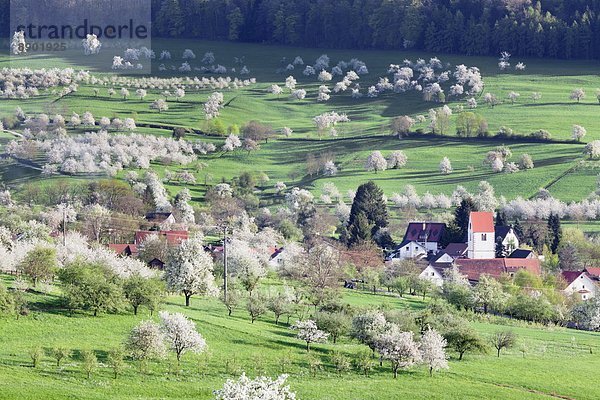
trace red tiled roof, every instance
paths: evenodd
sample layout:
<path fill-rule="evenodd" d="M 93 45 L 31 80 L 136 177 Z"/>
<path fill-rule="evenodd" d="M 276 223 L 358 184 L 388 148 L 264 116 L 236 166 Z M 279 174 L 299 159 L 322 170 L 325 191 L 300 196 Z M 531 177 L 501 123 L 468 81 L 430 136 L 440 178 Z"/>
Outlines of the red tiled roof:
<path fill-rule="evenodd" d="M 501 277 L 503 273 L 514 273 L 521 269 L 524 269 L 537 275 L 541 274 L 540 264 L 538 259 L 517 259 L 497 258 L 495 259 L 457 259 L 455 262 L 462 274 L 466 275 L 469 280 L 474 281 L 479 281 L 479 277 L 483 274 L 486 274 L 492 277 L 497 278 Z"/>
<path fill-rule="evenodd" d="M 600 267 L 587 267 L 583 270 L 586 272 L 591 276 L 596 278 L 600 277 Z"/>
<path fill-rule="evenodd" d="M 149 236 L 154 235 L 165 237 L 169 245 L 178 245 L 183 241 L 189 239 L 189 233 L 186 231 L 137 231 L 135 234 L 135 243 L 139 244 L 148 238 Z"/>
<path fill-rule="evenodd" d="M 434 242 L 440 242 L 444 233 L 445 225 L 444 223 L 426 222 L 413 222 L 408 225 L 404 239 L 404 241 L 414 241 L 421 242 L 425 241 Z"/>
<path fill-rule="evenodd" d="M 137 253 L 137 246 L 134 244 L 110 244 L 108 245 L 109 249 L 110 249 L 114 251 L 118 254 L 133 254 Z"/>
<path fill-rule="evenodd" d="M 471 212 L 470 216 L 471 224 L 473 232 L 481 232 L 488 233 L 495 232 L 493 217 L 493 213 L 489 212 Z"/>

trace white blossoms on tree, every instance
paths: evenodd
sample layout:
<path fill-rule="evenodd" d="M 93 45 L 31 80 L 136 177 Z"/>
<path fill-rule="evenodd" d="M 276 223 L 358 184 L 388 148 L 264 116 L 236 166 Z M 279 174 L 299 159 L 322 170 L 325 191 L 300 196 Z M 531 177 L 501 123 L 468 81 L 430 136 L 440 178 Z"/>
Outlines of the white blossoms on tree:
<path fill-rule="evenodd" d="M 520 94 L 516 92 L 512 91 L 508 93 L 507 97 L 511 102 L 511 104 L 514 104 L 516 100 L 520 97 Z"/>
<path fill-rule="evenodd" d="M 175 91 L 174 95 L 176 99 L 176 101 L 178 101 L 183 98 L 184 98 L 186 93 L 184 89 L 182 88 L 177 88 Z"/>
<path fill-rule="evenodd" d="M 382 358 L 391 362 L 394 378 L 397 378 L 399 368 L 407 368 L 421 361 L 421 355 L 418 344 L 413 340 L 413 332 L 401 332 L 398 326 L 394 324 L 390 324 L 384 333 L 377 336 L 375 340 L 375 348 L 380 354 Z"/>
<path fill-rule="evenodd" d="M 128 131 L 132 132 L 133 131 L 138 128 L 137 127 L 135 121 L 133 118 L 125 118 L 123 121 L 123 128 Z"/>
<path fill-rule="evenodd" d="M 448 157 L 444 157 L 440 163 L 439 166 L 439 171 L 443 174 L 450 174 L 453 170 L 451 163 L 451 162 Z"/>
<path fill-rule="evenodd" d="M 287 127 L 283 127 L 282 130 L 282 134 L 286 137 L 291 137 L 293 130 L 291 128 Z"/>
<path fill-rule="evenodd" d="M 168 104 L 164 99 L 155 99 L 150 105 L 150 109 L 153 109 L 158 110 L 159 114 L 160 113 L 169 109 Z"/>
<path fill-rule="evenodd" d="M 573 125 L 572 130 L 572 139 L 579 141 L 585 136 L 587 132 L 585 128 L 583 126 L 577 125 Z"/>
<path fill-rule="evenodd" d="M 287 186 L 284 182 L 278 181 L 275 185 L 274 187 L 277 193 L 280 194 L 287 188 Z"/>
<path fill-rule="evenodd" d="M 98 54 L 102 45 L 98 38 L 95 34 L 88 34 L 86 38 L 86 39 L 82 39 L 85 56 L 86 55 Z"/>
<path fill-rule="evenodd" d="M 165 273 L 167 284 L 170 290 L 175 291 L 181 291 L 185 296 L 186 306 L 189 306 L 191 296 L 195 294 L 208 295 L 215 295 L 217 291 L 213 274 L 213 261 L 209 254 L 204 250 L 201 240 L 197 239 L 189 239 L 182 242 L 173 252 L 165 267 Z"/>
<path fill-rule="evenodd" d="M 365 164 L 366 171 L 382 171 L 386 170 L 387 166 L 387 162 L 380 151 L 373 151 L 368 157 Z"/>
<path fill-rule="evenodd" d="M 334 162 L 335 161 L 329 160 L 327 161 L 326 161 L 323 167 L 323 174 L 326 176 L 333 176 L 337 175 L 338 171 L 338 169 Z"/>
<path fill-rule="evenodd" d="M 140 98 L 140 100 L 143 100 L 145 96 L 146 98 L 147 92 L 145 89 L 141 89 L 141 88 L 136 90 L 136 96 Z"/>
<path fill-rule="evenodd" d="M 396 169 L 401 168 L 405 166 L 407 162 L 407 157 L 403 151 L 398 150 L 393 152 L 392 152 L 387 161 L 387 168 L 392 169 Z"/>
<path fill-rule="evenodd" d="M 191 351 L 195 353 L 203 352 L 207 346 L 203 337 L 198 333 L 194 322 L 188 319 L 181 313 L 170 313 L 162 310 L 159 314 L 161 322 L 161 326 L 165 339 L 172 351 L 176 353 L 177 362 L 179 363 L 182 355 L 186 352 Z"/>
<path fill-rule="evenodd" d="M 282 375 L 276 380 L 262 376 L 256 378 L 251 380 L 243 373 L 240 378 L 236 381 L 230 379 L 226 381 L 222 389 L 215 391 L 215 400 L 296 400 L 296 394 L 291 392 L 289 386 L 284 385 L 288 375 Z"/>
<path fill-rule="evenodd" d="M 278 96 L 282 94 L 283 93 L 283 89 L 278 85 L 276 84 L 274 84 L 269 87 L 268 92 Z"/>
<path fill-rule="evenodd" d="M 584 97 L 585 99 L 585 91 L 581 88 L 577 88 L 571 91 L 570 98 L 571 100 L 575 100 L 579 103 Z"/>
<path fill-rule="evenodd" d="M 299 100 L 303 100 L 306 96 L 307 93 L 306 90 L 302 89 L 296 89 L 298 90 L 294 90 L 291 94 L 291 98 Z"/>
<path fill-rule="evenodd" d="M 226 152 L 230 152 L 242 146 L 242 143 L 238 136 L 233 134 L 230 134 L 226 139 L 224 145 L 222 146 L 222 150 Z"/>
<path fill-rule="evenodd" d="M 518 62 L 515 66 L 515 70 L 520 71 L 524 71 L 526 69 L 526 65 L 522 62 Z"/>
<path fill-rule="evenodd" d="M 420 347 L 422 362 L 428 366 L 430 375 L 432 375 L 433 371 L 437 371 L 441 369 L 447 369 L 449 368 L 445 349 L 447 345 L 447 340 L 435 330 L 428 329 L 423 335 L 420 342 Z"/>
<path fill-rule="evenodd" d="M 183 59 L 195 59 L 196 57 L 195 53 L 190 49 L 185 49 L 182 56 Z"/>
<path fill-rule="evenodd" d="M 204 107 L 205 118 L 208 120 L 218 117 L 220 113 L 221 104 L 223 103 L 224 99 L 223 94 L 219 92 L 212 93 L 204 104 L 203 109 Z"/>
<path fill-rule="evenodd" d="M 158 324 L 152 321 L 142 321 L 131 330 L 126 342 L 126 349 L 130 352 L 133 359 L 144 361 L 155 358 L 162 358 L 166 355 L 166 351 L 163 332 Z"/>
<path fill-rule="evenodd" d="M 584 149 L 583 154 L 587 156 L 591 159 L 595 159 L 600 158 L 600 140 L 593 140 L 586 145 Z"/>
<path fill-rule="evenodd" d="M 519 164 L 520 168 L 523 169 L 533 169 L 534 167 L 534 163 L 531 156 L 528 154 L 523 154 L 520 159 Z"/>
<path fill-rule="evenodd" d="M 22 53 L 26 53 L 27 51 L 25 38 L 24 31 L 15 31 L 12 38 L 11 43 L 11 53 L 15 55 L 18 55 Z"/>
<path fill-rule="evenodd" d="M 306 350 L 309 351 L 311 343 L 322 343 L 327 341 L 329 334 L 322 331 L 317 328 L 315 321 L 311 320 L 306 320 L 304 321 L 296 321 L 296 323 L 290 327 L 290 329 L 299 331 L 296 336 L 297 338 L 306 342 Z"/>
<path fill-rule="evenodd" d="M 285 87 L 291 91 L 289 92 L 293 92 L 295 88 L 297 83 L 296 79 L 292 76 L 288 76 L 285 81 Z"/>
<path fill-rule="evenodd" d="M 322 70 L 319 74 L 318 76 L 318 80 L 322 82 L 327 82 L 332 80 L 332 74 L 326 71 L 327 70 Z"/>
<path fill-rule="evenodd" d="M 94 117 L 91 112 L 88 111 L 84 112 L 84 113 L 81 118 L 81 122 L 83 126 L 87 127 L 91 127 L 95 126 L 95 121 Z"/>
<path fill-rule="evenodd" d="M 496 157 L 498 158 L 494 158 L 491 162 L 490 165 L 493 171 L 497 173 L 502 172 L 504 168 L 504 162 L 501 157 Z"/>
<path fill-rule="evenodd" d="M 123 99 L 126 100 L 129 95 L 129 90 L 126 88 L 121 88 L 120 93 L 122 97 L 123 95 Z"/>

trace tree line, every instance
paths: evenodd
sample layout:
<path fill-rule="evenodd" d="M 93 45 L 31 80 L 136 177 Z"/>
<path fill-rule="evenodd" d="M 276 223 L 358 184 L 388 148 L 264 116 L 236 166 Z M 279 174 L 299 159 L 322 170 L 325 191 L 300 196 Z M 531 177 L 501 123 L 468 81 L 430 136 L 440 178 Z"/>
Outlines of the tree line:
<path fill-rule="evenodd" d="M 164 37 L 182 37 L 249 42 L 264 42 L 313 47 L 348 48 L 412 48 L 439 52 L 475 55 L 496 55 L 506 50 L 516 55 L 572 59 L 595 59 L 600 57 L 600 2 L 582 0 L 533 2 L 529 0 L 446 0 L 431 2 L 407 0 L 374 1 L 346 0 L 331 2 L 319 0 L 300 0 L 292 2 L 279 0 L 258 1 L 250 0 L 234 0 L 225 2 L 220 0 L 152 0 L 153 35 Z M 2 36 L 9 37 L 10 0 L 0 0 L 0 24 Z"/>

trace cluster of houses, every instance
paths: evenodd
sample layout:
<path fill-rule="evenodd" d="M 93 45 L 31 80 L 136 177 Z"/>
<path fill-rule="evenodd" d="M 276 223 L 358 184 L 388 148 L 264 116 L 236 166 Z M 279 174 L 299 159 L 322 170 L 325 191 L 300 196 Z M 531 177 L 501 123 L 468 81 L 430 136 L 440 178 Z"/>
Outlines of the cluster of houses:
<path fill-rule="evenodd" d="M 525 270 L 536 275 L 541 275 L 541 258 L 530 249 L 520 248 L 520 240 L 511 226 L 495 226 L 493 212 L 470 212 L 467 236 L 463 242 L 442 245 L 446 224 L 437 222 L 412 222 L 408 226 L 402 242 L 394 247 L 386 256 L 387 261 L 407 259 L 423 260 L 420 278 L 428 280 L 440 288 L 443 284 L 446 270 L 456 266 L 461 274 L 467 277 L 471 284 L 476 284 L 482 275 L 498 278 L 508 275 L 513 276 L 520 270 Z M 139 246 L 151 235 L 163 236 L 168 246 L 177 246 L 189 237 L 188 231 L 170 229 L 176 222 L 172 213 L 151 213 L 145 217 L 151 226 L 150 230 L 140 230 L 135 233 L 133 243 L 119 244 L 108 244 L 109 248 L 123 256 L 137 257 Z M 581 271 L 563 271 L 562 275 L 565 285 L 564 293 L 574 295 L 585 301 L 600 293 L 600 268 L 587 268 Z M 279 264 L 284 248 L 273 248 L 269 265 L 275 268 Z M 155 258 L 147 263 L 152 268 L 163 269 L 165 261 Z M 207 246 L 207 250 L 216 257 L 223 251 L 222 246 Z M 503 257 L 497 257 L 499 248 L 501 248 Z"/>
<path fill-rule="evenodd" d="M 467 236 L 464 242 L 448 244 L 442 248 L 442 241 L 446 227 L 445 223 L 431 222 L 413 222 L 408 225 L 403 241 L 388 254 L 387 260 L 402 259 L 415 259 L 425 261 L 420 278 L 429 280 L 437 286 L 442 286 L 446 270 L 455 266 L 472 284 L 476 284 L 483 274 L 496 278 L 503 276 L 513 276 L 520 270 L 525 270 L 536 275 L 541 275 L 541 258 L 530 249 L 520 248 L 520 241 L 511 226 L 495 226 L 493 212 L 471 212 L 469 220 Z M 582 271 L 563 271 L 562 277 L 566 284 L 565 293 L 569 295 L 574 294 L 584 300 L 594 297 L 599 290 L 600 268 L 588 268 Z M 497 248 L 503 249 L 504 257 L 497 257 Z"/>

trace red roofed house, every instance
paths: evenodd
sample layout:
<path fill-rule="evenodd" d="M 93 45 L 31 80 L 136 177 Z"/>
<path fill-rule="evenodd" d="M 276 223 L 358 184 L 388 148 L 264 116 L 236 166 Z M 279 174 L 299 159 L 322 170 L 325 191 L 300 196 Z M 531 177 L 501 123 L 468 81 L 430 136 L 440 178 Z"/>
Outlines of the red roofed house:
<path fill-rule="evenodd" d="M 596 296 L 599 290 L 595 283 L 585 270 L 583 271 L 562 271 L 561 274 L 567 285 L 565 289 L 563 290 L 565 294 L 578 296 L 582 300 L 587 300 Z"/>
<path fill-rule="evenodd" d="M 170 246 L 177 246 L 183 241 L 188 239 L 189 235 L 188 231 L 137 231 L 135 234 L 135 239 L 134 241 L 136 245 L 139 245 L 151 235 L 157 235 L 165 238 Z"/>
<path fill-rule="evenodd" d="M 596 281 L 599 281 L 600 279 L 600 267 L 586 267 L 584 270 L 590 278 L 591 278 Z"/>
<path fill-rule="evenodd" d="M 504 274 L 512 276 L 521 269 L 526 270 L 536 275 L 541 275 L 541 269 L 539 259 L 519 259 L 497 258 L 489 259 L 457 259 L 455 262 L 460 272 L 467 277 L 470 282 L 478 282 L 481 275 L 485 274 L 494 278 L 499 278 Z"/>
<path fill-rule="evenodd" d="M 134 244 L 109 244 L 108 247 L 119 255 L 124 256 L 137 256 L 138 252 L 137 246 Z"/>
<path fill-rule="evenodd" d="M 493 213 L 489 212 L 471 212 L 470 215 L 468 229 L 468 246 L 467 257 L 470 259 L 494 259 L 496 255 L 495 252 L 495 228 L 494 224 Z"/>

